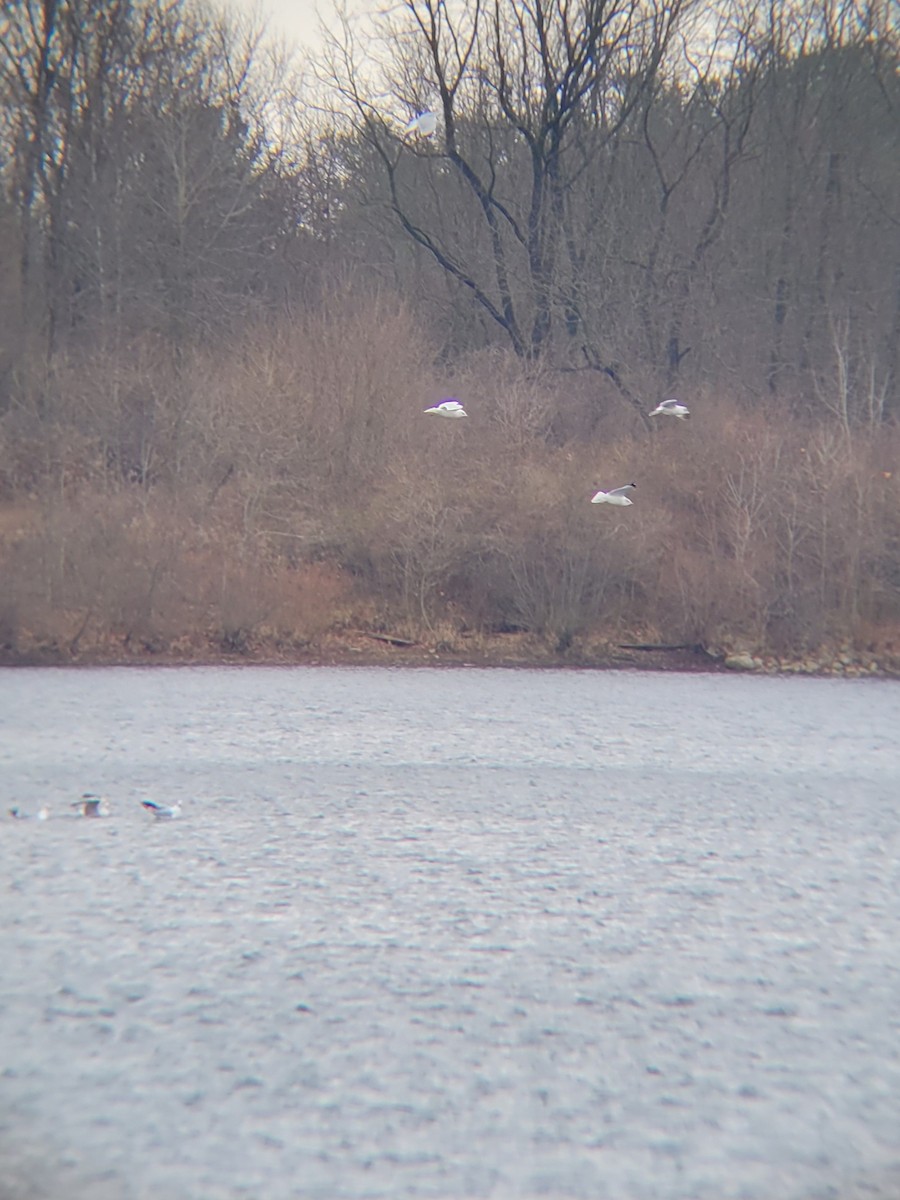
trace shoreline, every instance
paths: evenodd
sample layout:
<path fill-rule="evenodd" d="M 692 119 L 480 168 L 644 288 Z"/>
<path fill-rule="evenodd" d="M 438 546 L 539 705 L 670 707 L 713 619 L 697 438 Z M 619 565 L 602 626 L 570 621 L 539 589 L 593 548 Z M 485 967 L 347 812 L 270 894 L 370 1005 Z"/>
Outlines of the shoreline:
<path fill-rule="evenodd" d="M 891 650 L 881 654 L 825 650 L 798 657 L 757 654 L 741 649 L 712 649 L 702 646 L 607 642 L 573 646 L 563 652 L 536 637 L 501 634 L 476 646 L 435 645 L 363 632 L 348 636 L 328 638 L 306 646 L 279 646 L 264 640 L 238 649 L 227 649 L 206 643 L 177 642 L 164 647 L 145 644 L 132 648 L 114 642 L 71 650 L 58 645 L 0 648 L 0 668 L 63 668 L 263 666 L 282 667 L 354 667 L 605 671 L 619 670 L 689 674 L 742 674 L 892 679 L 900 678 L 900 657 Z"/>

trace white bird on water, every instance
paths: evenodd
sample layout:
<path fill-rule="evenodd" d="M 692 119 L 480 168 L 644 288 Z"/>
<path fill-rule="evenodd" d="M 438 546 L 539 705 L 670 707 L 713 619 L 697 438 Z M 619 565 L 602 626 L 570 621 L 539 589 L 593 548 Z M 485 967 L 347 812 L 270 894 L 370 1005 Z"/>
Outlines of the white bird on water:
<path fill-rule="evenodd" d="M 79 815 L 90 818 L 99 818 L 108 816 L 110 812 L 109 802 L 106 797 L 91 793 L 84 793 L 79 801 L 72 802 L 72 807 L 79 810 Z"/>
<path fill-rule="evenodd" d="M 460 402 L 454 399 L 446 399 L 422 411 L 428 414 L 433 414 L 450 418 L 460 418 L 468 416 Z"/>
<path fill-rule="evenodd" d="M 618 506 L 630 506 L 633 502 L 627 495 L 629 490 L 636 488 L 636 484 L 632 482 L 615 489 L 608 491 L 598 491 L 592 498 L 591 503 L 594 504 L 606 503 Z"/>
<path fill-rule="evenodd" d="M 425 110 L 412 118 L 404 129 L 404 137 L 414 133 L 423 137 L 433 136 L 437 129 L 438 119 L 435 113 Z"/>
<path fill-rule="evenodd" d="M 169 820 L 178 818 L 181 814 L 181 805 L 179 801 L 172 805 L 163 805 L 151 800 L 141 800 L 142 806 L 152 813 L 157 820 Z"/>
<path fill-rule="evenodd" d="M 690 415 L 688 408 L 677 399 L 673 398 L 662 402 L 649 414 L 650 416 L 661 415 L 671 415 L 683 420 L 689 419 Z"/>

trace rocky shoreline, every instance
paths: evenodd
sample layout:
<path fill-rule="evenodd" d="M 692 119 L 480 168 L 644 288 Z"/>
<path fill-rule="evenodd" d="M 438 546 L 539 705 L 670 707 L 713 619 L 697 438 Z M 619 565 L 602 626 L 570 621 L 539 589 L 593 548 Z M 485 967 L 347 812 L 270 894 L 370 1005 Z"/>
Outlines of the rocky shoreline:
<path fill-rule="evenodd" d="M 737 651 L 728 654 L 722 660 L 724 667 L 732 671 L 771 674 L 793 674 L 839 676 L 853 678 L 868 676 L 900 676 L 900 668 L 894 656 L 883 662 L 874 654 L 859 654 L 843 651 L 835 655 L 828 653 L 797 658 L 783 658 L 766 655 L 755 655 L 747 651 Z"/>

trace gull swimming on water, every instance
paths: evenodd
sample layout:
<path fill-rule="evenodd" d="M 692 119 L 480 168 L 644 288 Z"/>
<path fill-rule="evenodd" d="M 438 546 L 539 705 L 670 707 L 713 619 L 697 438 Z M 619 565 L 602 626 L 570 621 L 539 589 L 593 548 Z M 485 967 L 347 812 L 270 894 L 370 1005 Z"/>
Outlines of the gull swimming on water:
<path fill-rule="evenodd" d="M 423 137 L 430 137 L 437 131 L 438 119 L 435 113 L 425 110 L 411 119 L 403 131 L 405 136 L 414 133 Z"/>
<path fill-rule="evenodd" d="M 592 498 L 591 503 L 594 504 L 606 503 L 619 506 L 630 506 L 634 502 L 628 497 L 627 492 L 632 489 L 636 488 L 636 484 L 632 482 L 615 489 L 608 491 L 598 491 Z"/>
<path fill-rule="evenodd" d="M 673 398 L 662 402 L 649 414 L 650 416 L 661 415 L 671 415 L 683 420 L 689 419 L 690 415 L 688 408 L 677 399 Z"/>
<path fill-rule="evenodd" d="M 108 816 L 110 811 L 109 801 L 106 797 L 91 793 L 84 793 L 79 801 L 72 802 L 72 807 L 76 808 L 82 817 L 97 818 Z"/>
<path fill-rule="evenodd" d="M 141 800 L 142 806 L 152 813 L 157 820 L 169 820 L 178 818 L 181 813 L 181 806 L 180 802 L 172 805 L 163 805 L 151 800 Z"/>
<path fill-rule="evenodd" d="M 454 399 L 446 399 L 422 411 L 428 414 L 433 414 L 450 418 L 459 418 L 468 416 L 460 402 Z"/>

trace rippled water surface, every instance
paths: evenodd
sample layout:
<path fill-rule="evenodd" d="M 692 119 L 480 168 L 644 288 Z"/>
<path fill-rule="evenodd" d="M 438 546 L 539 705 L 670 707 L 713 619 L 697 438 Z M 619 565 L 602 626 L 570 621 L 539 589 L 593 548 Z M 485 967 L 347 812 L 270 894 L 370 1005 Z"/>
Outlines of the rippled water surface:
<path fill-rule="evenodd" d="M 253 1200 L 438 1197 L 582 1197 L 586 1200 L 796 1200 L 900 1197 L 900 685 L 887 682 L 547 671 L 161 669 L 0 671 L 2 929 L 0 933 L 0 1199 L 5 1200 Z M 74 817 L 68 804 L 88 789 L 110 795 L 113 815 L 103 821 Z M 180 821 L 157 823 L 137 803 L 143 796 L 184 803 Z M 49 821 L 6 819 L 9 804 L 34 812 L 45 802 Z"/>

